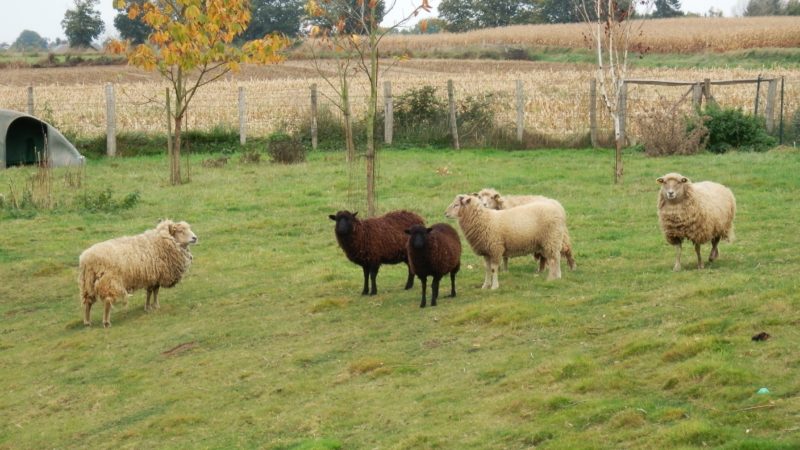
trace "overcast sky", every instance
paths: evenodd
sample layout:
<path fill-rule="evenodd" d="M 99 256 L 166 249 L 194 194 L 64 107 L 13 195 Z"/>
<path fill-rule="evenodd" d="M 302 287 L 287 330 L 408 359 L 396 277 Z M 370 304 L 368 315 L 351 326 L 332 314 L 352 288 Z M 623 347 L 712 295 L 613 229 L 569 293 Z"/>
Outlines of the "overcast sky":
<path fill-rule="evenodd" d="M 74 6 L 74 0 L 0 0 L 0 42 L 13 43 L 23 30 L 33 30 L 43 37 L 52 40 L 58 37 L 65 39 L 61 24 L 66 11 Z M 712 7 L 722 10 L 724 16 L 729 17 L 740 15 L 746 4 L 747 0 L 681 0 L 682 10 L 686 12 L 705 13 Z M 100 0 L 98 7 L 106 26 L 105 36 L 111 35 L 116 37 L 117 33 L 113 25 L 113 19 L 116 14 L 113 8 L 113 0 Z M 412 0 L 398 0 L 398 5 L 395 12 L 410 11 Z M 437 5 L 440 0 L 430 0 L 432 5 Z"/>

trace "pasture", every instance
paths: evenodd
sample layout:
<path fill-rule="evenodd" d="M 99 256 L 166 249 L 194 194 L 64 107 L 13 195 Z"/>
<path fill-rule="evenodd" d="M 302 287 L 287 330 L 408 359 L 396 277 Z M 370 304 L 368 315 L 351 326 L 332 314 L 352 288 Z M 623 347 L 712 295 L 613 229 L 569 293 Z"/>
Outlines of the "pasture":
<path fill-rule="evenodd" d="M 551 283 L 535 273 L 533 258 L 513 258 L 496 291 L 481 290 L 483 263 L 465 243 L 456 299 L 440 297 L 438 307 L 419 309 L 419 280 L 411 291 L 404 291 L 405 266 L 383 266 L 378 277 L 378 296 L 361 297 L 361 269 L 348 262 L 337 245 L 328 215 L 345 208 L 360 209 L 361 166 L 348 170 L 341 153 L 315 152 L 301 165 L 241 164 L 235 158 L 222 168 L 204 168 L 193 154 L 191 183 L 170 188 L 165 156 L 90 161 L 81 187 L 69 187 L 70 174 L 57 168 L 52 183 L 58 205 L 52 212 L 0 214 L 0 448 L 264 448 L 275 449 L 376 448 L 406 449 L 439 448 L 511 449 L 518 448 L 796 448 L 800 445 L 799 302 L 800 236 L 797 232 L 800 152 L 786 148 L 769 152 L 658 158 L 627 152 L 625 184 L 612 185 L 612 156 L 609 150 L 556 150 L 517 152 L 486 150 L 385 150 L 379 156 L 378 209 L 411 208 L 432 223 L 444 221 L 443 211 L 456 194 L 492 186 L 505 193 L 539 193 L 559 199 L 566 208 L 578 269 Z M 82 326 L 77 281 L 78 254 L 95 242 L 148 229 L 161 217 L 188 221 L 199 238 L 192 268 L 178 287 L 160 290 L 161 310 L 145 314 L 143 291 L 114 308 L 110 330 L 100 326 L 100 308 L 94 308 L 92 328 Z M 727 184 L 737 196 L 736 242 L 720 244 L 720 259 L 700 272 L 693 267 L 691 246 L 684 245 L 684 272 L 672 273 L 673 251 L 660 234 L 656 215 L 657 177 L 671 171 Z M 118 197 L 137 190 L 141 200 L 131 209 L 95 214 L 74 206 L 75 198 L 108 188 Z M 34 169 L 0 170 L 0 192 L 23 185 Z M 756 343 L 750 337 L 765 330 L 772 338 Z"/>

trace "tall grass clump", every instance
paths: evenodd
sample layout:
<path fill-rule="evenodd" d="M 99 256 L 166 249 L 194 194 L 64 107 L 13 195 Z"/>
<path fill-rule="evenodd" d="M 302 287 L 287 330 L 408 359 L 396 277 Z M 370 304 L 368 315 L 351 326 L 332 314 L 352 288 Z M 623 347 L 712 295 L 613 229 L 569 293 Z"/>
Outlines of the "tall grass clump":
<path fill-rule="evenodd" d="M 306 157 L 306 149 L 300 139 L 287 133 L 281 132 L 277 132 L 270 135 L 268 139 L 268 152 L 273 163 L 293 164 L 305 161 Z"/>

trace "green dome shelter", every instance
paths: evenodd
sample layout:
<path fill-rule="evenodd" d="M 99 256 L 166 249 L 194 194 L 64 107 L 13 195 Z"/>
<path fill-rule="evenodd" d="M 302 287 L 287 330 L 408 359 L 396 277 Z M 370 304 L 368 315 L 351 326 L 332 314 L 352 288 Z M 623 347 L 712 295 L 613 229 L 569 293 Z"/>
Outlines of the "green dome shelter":
<path fill-rule="evenodd" d="M 78 166 L 85 164 L 85 159 L 69 141 L 56 129 L 47 123 L 27 114 L 17 111 L 0 109 L 0 169 L 15 166 L 37 164 L 46 142 L 51 167 Z"/>

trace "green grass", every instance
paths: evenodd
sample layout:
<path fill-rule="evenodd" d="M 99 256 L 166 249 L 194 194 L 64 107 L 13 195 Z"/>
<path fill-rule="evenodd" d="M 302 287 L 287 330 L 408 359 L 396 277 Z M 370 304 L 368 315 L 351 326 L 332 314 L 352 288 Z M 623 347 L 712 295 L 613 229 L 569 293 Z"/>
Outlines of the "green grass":
<path fill-rule="evenodd" d="M 800 67 L 800 49 L 792 48 L 756 48 L 744 50 L 735 50 L 722 52 L 666 53 L 649 52 L 642 54 L 633 52 L 629 61 L 631 66 L 645 68 L 671 67 L 676 68 L 704 68 L 737 67 L 749 69 L 770 68 L 793 68 Z M 596 54 L 587 49 L 550 47 L 532 47 L 522 48 L 511 46 L 496 45 L 498 46 L 464 46 L 456 48 L 434 48 L 413 53 L 413 58 L 471 59 L 522 60 L 572 64 L 596 64 Z"/>
<path fill-rule="evenodd" d="M 361 165 L 351 174 L 341 153 L 311 153 L 307 163 L 293 166 L 230 164 L 208 169 L 198 163 L 208 155 L 193 155 L 192 183 L 170 188 L 164 156 L 89 161 L 83 188 L 65 188 L 57 170 L 54 183 L 62 208 L 16 218 L 5 209 L 0 216 L 0 448 L 145 448 L 392 449 L 671 448 L 789 449 L 800 445 L 800 364 L 799 235 L 800 153 L 792 150 L 666 158 L 626 154 L 625 184 L 612 185 L 612 153 L 606 150 L 466 151 L 385 150 L 380 156 L 379 209 L 410 208 L 432 223 L 445 220 L 442 212 L 456 194 L 491 186 L 508 193 L 539 193 L 559 199 L 567 209 L 578 269 L 551 283 L 535 273 L 532 258 L 513 258 L 496 291 L 482 291 L 483 264 L 465 244 L 456 299 L 441 298 L 438 307 L 419 309 L 419 284 L 404 292 L 405 268 L 385 265 L 378 278 L 379 296 L 361 297 L 361 269 L 348 262 L 336 244 L 328 215 L 342 208 L 360 209 Z M 94 242 L 149 229 L 159 217 L 187 220 L 200 238 L 189 274 L 176 288 L 161 290 L 159 312 L 143 313 L 144 292 L 138 292 L 112 312 L 112 329 L 101 328 L 101 308 L 94 308 L 92 328 L 83 328 L 76 280 L 78 254 Z M 700 271 L 693 268 L 691 247 L 684 246 L 684 272 L 672 273 L 673 252 L 660 235 L 656 214 L 657 177 L 671 171 L 728 184 L 737 196 L 736 242 L 720 244 L 721 259 Z M 85 191 L 102 191 L 108 187 L 118 196 L 137 190 L 141 198 L 132 208 L 96 214 L 69 205 Z M 0 193 L 12 182 L 20 187 L 31 169 L 0 171 Z M 749 337 L 766 330 L 773 338 L 757 344 Z"/>

